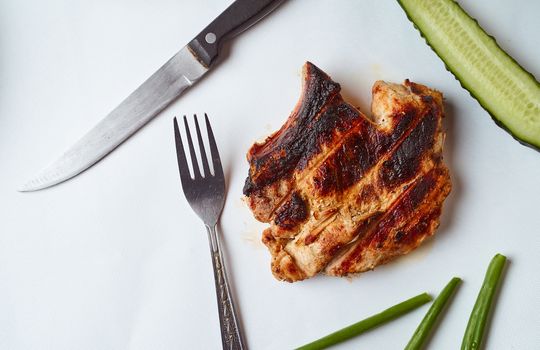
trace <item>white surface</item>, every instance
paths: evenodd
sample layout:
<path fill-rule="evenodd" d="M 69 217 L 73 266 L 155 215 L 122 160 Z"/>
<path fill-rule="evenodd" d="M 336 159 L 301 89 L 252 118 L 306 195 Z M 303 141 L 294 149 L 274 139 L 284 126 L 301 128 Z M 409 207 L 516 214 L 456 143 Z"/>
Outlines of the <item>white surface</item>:
<path fill-rule="evenodd" d="M 540 195 L 540 154 L 517 143 L 491 121 L 487 113 L 464 91 L 420 37 L 395 1 L 293 0 L 235 40 L 227 59 L 208 77 L 97 166 L 65 184 L 37 193 L 21 194 L 14 189 L 73 143 L 228 5 L 229 1 L 135 1 L 1 0 L 0 9 L 0 349 L 218 349 L 220 342 L 211 267 L 204 228 L 181 194 L 173 141 L 172 116 L 207 112 L 212 120 L 229 183 L 229 195 L 222 218 L 230 270 L 250 349 L 288 349 L 356 321 L 425 290 L 435 295 L 454 274 L 465 279 L 431 343 L 431 349 L 457 349 L 489 260 L 497 251 L 508 255 L 510 263 L 489 330 L 488 349 L 538 349 L 540 342 L 540 244 L 538 202 Z M 241 202 L 241 190 L 247 170 L 244 154 L 251 143 L 281 126 L 299 96 L 301 64 L 310 59 L 342 84 L 344 95 L 367 112 L 371 86 L 375 79 L 398 81 L 408 78 L 441 90 L 447 99 L 447 128 L 446 157 L 455 187 L 446 202 L 438 235 L 408 256 L 352 280 L 324 277 L 293 284 L 276 282 L 269 271 L 269 254 L 259 242 L 261 228 Z M 540 2 L 536 1 L 462 1 L 462 5 L 528 70 L 540 77 Z M 346 343 L 336 349 L 402 349 L 427 309 L 426 305 L 400 319 Z"/>

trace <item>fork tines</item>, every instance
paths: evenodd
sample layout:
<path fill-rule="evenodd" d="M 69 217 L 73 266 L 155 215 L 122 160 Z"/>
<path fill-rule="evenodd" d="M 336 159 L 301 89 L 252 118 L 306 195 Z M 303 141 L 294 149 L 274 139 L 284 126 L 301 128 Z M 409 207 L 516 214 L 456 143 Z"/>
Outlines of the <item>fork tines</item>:
<path fill-rule="evenodd" d="M 182 182 L 190 179 L 195 180 L 205 177 L 219 176 L 218 172 L 222 172 L 222 168 L 218 151 L 214 136 L 206 112 L 205 115 L 205 119 L 212 163 L 213 173 L 211 172 L 208 160 L 196 113 L 194 116 L 194 122 L 196 130 L 200 153 L 204 176 L 200 171 L 195 150 L 186 116 L 183 117 L 184 124 L 189 150 L 193 172 L 193 176 L 191 176 L 181 136 L 176 117 L 174 119 L 175 140 L 176 142 L 178 163 Z"/>

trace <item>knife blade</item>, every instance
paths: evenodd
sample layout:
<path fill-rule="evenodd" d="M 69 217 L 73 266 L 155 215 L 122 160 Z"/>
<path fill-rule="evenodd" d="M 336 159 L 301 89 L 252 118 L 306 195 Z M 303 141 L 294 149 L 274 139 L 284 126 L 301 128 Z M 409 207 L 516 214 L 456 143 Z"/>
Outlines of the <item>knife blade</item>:
<path fill-rule="evenodd" d="M 63 182 L 81 173 L 99 161 L 135 133 L 181 95 L 187 89 L 203 77 L 206 72 L 213 68 L 219 55 L 220 50 L 224 42 L 245 30 L 279 6 L 285 0 L 236 0 L 192 40 L 160 68 L 85 135 L 65 152 L 61 157 L 42 170 L 18 189 L 22 192 L 40 190 Z"/>

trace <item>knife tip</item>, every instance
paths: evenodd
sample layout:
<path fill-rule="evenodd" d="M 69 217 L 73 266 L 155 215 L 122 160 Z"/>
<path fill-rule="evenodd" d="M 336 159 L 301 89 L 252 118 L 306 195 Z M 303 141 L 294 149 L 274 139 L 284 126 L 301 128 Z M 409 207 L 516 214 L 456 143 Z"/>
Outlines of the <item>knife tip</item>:
<path fill-rule="evenodd" d="M 17 191 L 22 193 L 27 192 L 31 192 L 37 190 L 33 184 L 32 186 L 32 181 L 31 181 L 17 187 L 16 190 Z"/>
<path fill-rule="evenodd" d="M 17 187 L 16 190 L 19 192 L 31 192 L 43 189 L 51 186 L 51 184 L 46 182 L 40 177 L 36 177 Z"/>

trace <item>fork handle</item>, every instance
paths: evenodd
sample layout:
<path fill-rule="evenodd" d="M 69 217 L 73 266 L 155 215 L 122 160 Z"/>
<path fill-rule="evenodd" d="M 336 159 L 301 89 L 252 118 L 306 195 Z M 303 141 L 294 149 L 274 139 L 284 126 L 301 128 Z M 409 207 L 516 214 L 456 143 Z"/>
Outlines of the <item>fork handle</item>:
<path fill-rule="evenodd" d="M 217 299 L 221 333 L 222 343 L 223 349 L 232 350 L 242 350 L 247 349 L 244 343 L 236 310 L 234 304 L 221 251 L 221 245 L 219 237 L 216 231 L 216 225 L 213 226 L 205 225 L 207 230 L 212 259 Z"/>

